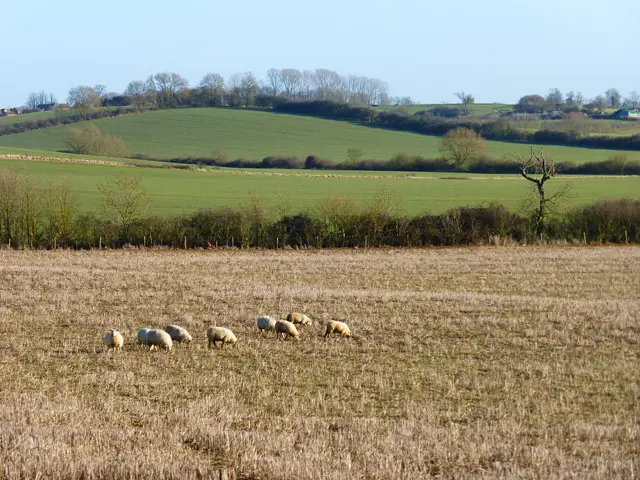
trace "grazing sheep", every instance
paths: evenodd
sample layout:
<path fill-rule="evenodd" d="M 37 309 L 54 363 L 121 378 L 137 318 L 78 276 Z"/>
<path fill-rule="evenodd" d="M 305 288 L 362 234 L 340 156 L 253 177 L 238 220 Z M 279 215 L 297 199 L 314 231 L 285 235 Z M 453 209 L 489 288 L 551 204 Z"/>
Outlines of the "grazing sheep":
<path fill-rule="evenodd" d="M 137 336 L 138 343 L 141 345 L 148 345 L 147 340 L 147 333 L 151 330 L 147 328 L 143 328 L 138 331 Z"/>
<path fill-rule="evenodd" d="M 311 325 L 312 323 L 311 319 L 306 315 L 302 313 L 289 313 L 287 317 L 287 320 L 295 325 L 297 324 L 304 325 Z"/>
<path fill-rule="evenodd" d="M 207 329 L 208 348 L 211 348 L 211 345 L 217 346 L 217 342 L 221 342 L 221 348 L 227 343 L 233 345 L 238 341 L 236 337 L 231 330 L 223 327 L 212 326 Z"/>
<path fill-rule="evenodd" d="M 186 329 L 177 325 L 170 325 L 165 328 L 165 330 L 171 337 L 174 342 L 181 343 L 189 343 L 192 341 L 192 337 Z"/>
<path fill-rule="evenodd" d="M 288 321 L 282 320 L 277 320 L 275 326 L 275 330 L 279 337 L 282 333 L 282 340 L 288 336 L 294 337 L 299 341 L 299 334 L 294 324 Z"/>
<path fill-rule="evenodd" d="M 116 352 L 121 349 L 124 343 L 123 337 L 119 331 L 112 328 L 105 336 L 105 342 L 108 348 L 108 351 L 112 349 Z"/>
<path fill-rule="evenodd" d="M 171 351 L 173 343 L 171 336 L 163 330 L 157 329 L 152 329 L 147 332 L 146 337 L 146 342 L 150 347 L 150 351 L 154 349 L 159 349 L 161 348 L 165 350 Z"/>
<path fill-rule="evenodd" d="M 264 315 L 258 317 L 256 321 L 259 331 L 275 331 L 276 321 L 275 319 L 269 316 Z"/>
<path fill-rule="evenodd" d="M 333 333 L 337 333 L 344 337 L 351 337 L 351 333 L 349 328 L 346 323 L 339 321 L 329 321 L 326 327 L 326 331 L 324 336 L 327 337 Z"/>

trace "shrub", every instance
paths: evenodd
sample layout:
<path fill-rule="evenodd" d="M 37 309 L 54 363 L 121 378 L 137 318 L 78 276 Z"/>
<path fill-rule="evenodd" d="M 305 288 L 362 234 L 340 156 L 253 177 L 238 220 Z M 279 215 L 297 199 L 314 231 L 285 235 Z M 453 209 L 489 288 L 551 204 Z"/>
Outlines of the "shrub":
<path fill-rule="evenodd" d="M 94 124 L 90 124 L 83 128 L 69 128 L 67 138 L 64 142 L 69 148 L 72 153 L 88 155 L 116 157 L 128 157 L 129 153 L 119 137 L 103 134 Z"/>

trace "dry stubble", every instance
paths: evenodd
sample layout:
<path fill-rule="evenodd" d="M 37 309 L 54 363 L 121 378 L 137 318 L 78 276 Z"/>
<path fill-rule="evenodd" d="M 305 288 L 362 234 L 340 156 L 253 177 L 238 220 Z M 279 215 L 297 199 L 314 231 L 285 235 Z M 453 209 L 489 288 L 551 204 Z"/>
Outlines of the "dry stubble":
<path fill-rule="evenodd" d="M 256 251 L 216 252 L 145 251 L 75 252 L 0 252 L 0 363 L 3 371 L 0 398 L 0 475 L 6 477 L 199 478 L 226 466 L 245 478 L 412 479 L 438 475 L 444 478 L 492 477 L 547 478 L 632 478 L 639 474 L 640 428 L 638 423 L 640 248 L 511 248 L 291 252 Z M 135 333 L 142 327 L 165 327 L 181 312 L 191 313 L 192 346 L 176 345 L 172 353 L 149 352 L 135 345 Z M 316 323 L 301 330 L 302 341 L 278 341 L 273 334 L 258 333 L 254 319 L 260 312 L 284 315 L 291 311 L 306 311 Z M 206 351 L 206 327 L 213 323 L 231 328 L 239 339 L 236 347 Z M 356 338 L 323 340 L 325 320 L 346 318 Z M 109 328 L 118 328 L 126 338 L 122 353 L 108 356 L 102 339 Z"/>

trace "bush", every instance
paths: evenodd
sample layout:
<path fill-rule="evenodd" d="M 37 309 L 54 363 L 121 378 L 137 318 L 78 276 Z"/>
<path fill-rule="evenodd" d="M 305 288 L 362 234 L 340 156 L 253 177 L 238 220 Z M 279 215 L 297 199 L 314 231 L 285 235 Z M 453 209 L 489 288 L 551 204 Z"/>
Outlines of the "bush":
<path fill-rule="evenodd" d="M 82 128 L 70 128 L 65 143 L 69 148 L 72 153 L 87 155 L 115 157 L 128 157 L 129 154 L 122 140 L 118 137 L 104 134 L 93 124 L 90 124 Z"/>

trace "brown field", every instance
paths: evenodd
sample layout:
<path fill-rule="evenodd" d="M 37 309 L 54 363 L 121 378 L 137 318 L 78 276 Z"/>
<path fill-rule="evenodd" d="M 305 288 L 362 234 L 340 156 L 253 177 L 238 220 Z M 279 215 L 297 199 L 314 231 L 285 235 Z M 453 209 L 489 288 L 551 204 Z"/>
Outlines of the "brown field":
<path fill-rule="evenodd" d="M 636 479 L 640 474 L 640 247 L 488 247 L 448 249 L 349 251 L 183 251 L 0 252 L 0 478 L 210 478 L 222 468 L 239 479 L 311 479 L 524 478 Z M 192 346 L 176 345 L 172 352 L 148 352 L 134 343 L 137 329 L 149 326 L 165 327 L 180 312 L 191 312 Z M 289 311 L 306 311 L 317 323 L 303 330 L 301 342 L 280 341 L 255 329 L 255 316 L 262 312 L 284 315 Z M 232 328 L 240 340 L 236 347 L 206 351 L 205 330 L 213 322 Z M 345 317 L 355 335 L 353 339 L 322 339 L 324 321 Z M 102 338 L 112 326 L 124 333 L 126 345 L 121 353 L 107 354 Z"/>

